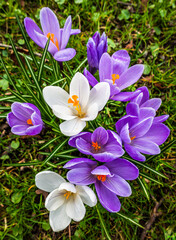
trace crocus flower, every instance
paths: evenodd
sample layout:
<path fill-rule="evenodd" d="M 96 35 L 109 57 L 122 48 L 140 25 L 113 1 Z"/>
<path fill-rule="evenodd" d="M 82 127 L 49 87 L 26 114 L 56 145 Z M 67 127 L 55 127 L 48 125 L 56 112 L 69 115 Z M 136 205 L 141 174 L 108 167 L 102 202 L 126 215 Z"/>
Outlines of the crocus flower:
<path fill-rule="evenodd" d="M 54 172 L 50 171 L 44 171 L 36 174 L 35 180 L 36 186 L 40 189 L 49 193 L 45 201 L 45 207 L 50 211 L 49 216 L 49 220 L 52 230 L 56 232 L 60 231 L 66 228 L 70 223 L 72 219 L 75 221 L 79 221 L 83 219 L 85 215 L 86 210 L 83 203 L 87 204 L 88 206 L 92 207 L 96 205 L 97 201 L 96 197 L 94 193 L 89 187 L 85 186 L 75 186 L 68 182 L 58 174 Z"/>
<path fill-rule="evenodd" d="M 67 174 L 67 178 L 69 181 L 78 185 L 84 185 L 95 184 L 96 191 L 101 204 L 106 209 L 110 212 L 119 212 L 121 205 L 119 200 L 116 195 L 123 197 L 127 197 L 131 195 L 131 188 L 126 180 L 133 180 L 137 178 L 139 174 L 139 170 L 136 166 L 125 159 L 119 158 L 98 167 L 96 162 L 86 158 L 76 158 L 78 159 L 73 159 L 64 165 L 64 168 L 71 169 Z"/>
<path fill-rule="evenodd" d="M 109 98 L 110 92 L 109 85 L 106 83 L 100 83 L 98 84 L 90 90 L 90 87 L 88 81 L 84 76 L 84 75 L 80 73 L 76 73 L 72 80 L 70 84 L 70 90 L 69 94 L 61 88 L 56 86 L 49 86 L 44 88 L 43 92 L 44 98 L 47 103 L 52 109 L 54 114 L 58 117 L 66 121 L 60 124 L 60 129 L 63 134 L 68 136 L 72 136 L 77 134 L 81 132 L 86 125 L 86 121 L 90 121 L 95 119 L 99 111 L 102 110 Z"/>
<path fill-rule="evenodd" d="M 34 105 L 30 103 L 26 103 L 14 102 L 11 107 L 12 112 L 10 112 L 7 116 L 7 121 L 11 128 L 12 133 L 18 135 L 36 135 L 40 133 L 43 127 L 43 122 L 41 118 L 41 114 L 39 109 Z"/>
<path fill-rule="evenodd" d="M 70 36 L 70 35 L 74 35 L 80 33 L 80 29 L 71 29 L 72 24 L 71 15 L 67 18 L 63 29 L 61 29 L 58 20 L 56 16 L 52 10 L 46 7 L 45 7 L 41 9 L 40 14 L 40 20 L 43 32 L 41 30 L 37 25 L 32 19 L 28 17 L 24 19 L 24 24 L 27 32 L 30 37 L 36 44 L 42 48 L 45 48 L 45 46 L 47 42 L 49 37 L 50 37 L 50 41 L 49 45 L 48 50 L 51 53 L 55 60 L 60 61 L 68 61 L 74 57 L 76 53 L 75 49 L 71 48 L 66 48 L 66 46 L 69 40 Z"/>
<path fill-rule="evenodd" d="M 130 105 L 128 111 L 133 115 L 127 115 L 118 120 L 116 124 L 116 129 L 122 140 L 126 151 L 134 159 L 140 161 L 144 161 L 146 160 L 145 156 L 140 153 L 151 155 L 155 155 L 160 153 L 159 145 L 163 144 L 169 136 L 170 132 L 169 128 L 161 123 L 167 119 L 167 116 L 155 117 L 156 112 L 153 108 L 147 107 L 141 107 L 137 115 L 133 114 L 132 113 L 135 110 Z"/>
<path fill-rule="evenodd" d="M 78 148 L 78 149 L 81 153 L 91 155 L 97 160 L 101 162 L 108 162 L 113 160 L 123 155 L 124 154 L 124 150 L 122 148 L 122 143 L 120 137 L 114 132 L 110 130 L 106 130 L 102 127 L 98 127 L 93 133 L 87 132 L 83 132 L 77 135 L 70 138 L 69 142 L 68 142 L 70 146 Z"/>
<path fill-rule="evenodd" d="M 107 52 L 108 47 L 107 38 L 106 34 L 104 32 L 100 38 L 100 33 L 97 31 L 93 36 L 92 38 L 89 38 L 87 45 L 87 55 L 89 67 L 89 71 L 93 74 L 98 70 L 99 66 L 99 62 L 101 57 L 103 53 Z"/>
<path fill-rule="evenodd" d="M 130 58 L 127 51 L 125 50 L 119 50 L 112 55 L 112 57 L 110 57 L 108 53 L 104 53 L 101 58 L 100 60 L 99 67 L 99 74 L 100 82 L 107 82 L 110 86 L 110 99 L 117 101 L 129 101 L 139 94 L 139 92 L 120 92 L 124 89 L 130 86 L 136 82 L 141 76 L 145 67 L 141 64 L 137 64 L 129 68 Z M 95 78 L 88 70 L 84 69 L 84 74 L 87 78 L 91 86 L 95 86 L 98 82 Z"/>

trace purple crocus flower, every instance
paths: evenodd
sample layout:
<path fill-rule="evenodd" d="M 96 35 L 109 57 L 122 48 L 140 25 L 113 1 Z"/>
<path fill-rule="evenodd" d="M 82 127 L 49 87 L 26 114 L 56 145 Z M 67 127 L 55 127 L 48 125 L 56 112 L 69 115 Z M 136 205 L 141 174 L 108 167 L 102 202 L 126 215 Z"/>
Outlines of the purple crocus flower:
<path fill-rule="evenodd" d="M 123 197 L 127 197 L 131 195 L 131 188 L 126 180 L 133 180 L 137 178 L 139 174 L 139 170 L 136 166 L 125 159 L 119 158 L 100 166 L 97 166 L 97 162 L 91 160 L 86 158 L 76 158 L 78 159 L 73 159 L 64 165 L 64 168 L 71 169 L 67 174 L 67 179 L 72 183 L 79 185 L 84 185 L 95 184 L 96 191 L 101 204 L 106 209 L 110 212 L 118 212 L 121 207 L 120 201 L 116 195 Z"/>
<path fill-rule="evenodd" d="M 124 150 L 122 148 L 122 143 L 120 137 L 114 132 L 110 130 L 106 130 L 102 127 L 98 127 L 93 133 L 87 132 L 83 132 L 77 135 L 70 138 L 69 142 L 68 142 L 70 146 L 75 147 L 82 153 L 84 154 L 91 155 L 97 160 L 101 162 L 109 162 L 117 158 L 122 156 L 124 154 Z"/>
<path fill-rule="evenodd" d="M 104 53 L 101 58 L 100 60 L 99 67 L 99 74 L 100 82 L 105 82 L 109 83 L 111 91 L 110 95 L 110 99 L 117 101 L 129 101 L 135 97 L 139 94 L 139 91 L 133 92 L 120 92 L 124 89 L 130 86 L 136 82 L 141 76 L 145 67 L 141 64 L 137 64 L 129 68 L 130 58 L 127 51 L 125 50 L 119 50 L 112 55 L 112 57 L 110 57 L 108 53 Z M 88 80 L 90 85 L 93 86 L 97 84 L 98 82 L 95 78 L 88 70 L 84 69 L 84 74 Z"/>
<path fill-rule="evenodd" d="M 92 38 L 89 38 L 87 45 L 87 56 L 88 60 L 89 68 L 90 73 L 94 74 L 98 69 L 99 67 L 99 62 L 101 57 L 103 53 L 107 52 L 108 47 L 107 38 L 106 34 L 104 32 L 100 38 L 100 33 L 97 31 L 93 36 Z"/>
<path fill-rule="evenodd" d="M 43 127 L 43 122 L 41 118 L 41 114 L 38 108 L 34 105 L 30 103 L 24 103 L 14 102 L 11 107 L 12 112 L 10 112 L 7 116 L 7 121 L 11 128 L 12 133 L 18 135 L 36 135 L 40 133 Z"/>
<path fill-rule="evenodd" d="M 133 109 L 133 106 L 129 106 L 128 111 L 132 115 L 127 115 L 118 120 L 116 124 L 116 129 L 122 140 L 126 151 L 134 159 L 140 161 L 144 161 L 146 160 L 145 156 L 140 153 L 151 155 L 155 155 L 160 153 L 159 145 L 163 144 L 169 136 L 170 132 L 169 128 L 161 123 L 166 120 L 168 116 L 155 117 L 156 112 L 153 108 L 149 107 L 141 107 L 136 115 L 136 109 Z"/>
<path fill-rule="evenodd" d="M 32 19 L 28 17 L 24 19 L 24 24 L 27 32 L 31 39 L 39 46 L 43 48 L 45 48 L 45 46 L 49 37 L 50 37 L 50 43 L 48 49 L 49 52 L 51 53 L 55 60 L 62 62 L 63 61 L 68 61 L 72 59 L 75 55 L 76 53 L 75 49 L 71 48 L 66 48 L 66 46 L 69 40 L 70 36 L 70 35 L 74 35 L 80 33 L 80 29 L 71 29 L 72 24 L 71 15 L 67 18 L 63 29 L 61 29 L 57 18 L 53 11 L 49 8 L 45 7 L 41 9 L 40 14 L 40 20 L 43 32 L 41 30 L 37 25 Z"/>

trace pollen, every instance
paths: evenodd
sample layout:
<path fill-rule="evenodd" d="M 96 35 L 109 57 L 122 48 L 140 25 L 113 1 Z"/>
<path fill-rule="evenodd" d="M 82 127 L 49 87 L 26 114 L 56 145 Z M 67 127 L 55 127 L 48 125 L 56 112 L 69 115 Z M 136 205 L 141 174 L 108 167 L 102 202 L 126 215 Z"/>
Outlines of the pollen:
<path fill-rule="evenodd" d="M 92 145 L 97 152 L 99 149 L 101 149 L 101 145 L 100 147 L 97 142 L 92 142 Z"/>
<path fill-rule="evenodd" d="M 66 199 L 67 200 L 72 194 L 72 192 L 68 191 L 64 194 L 64 196 Z"/>
<path fill-rule="evenodd" d="M 33 120 L 29 119 L 27 120 L 27 124 L 32 125 L 33 125 L 32 121 Z"/>
<path fill-rule="evenodd" d="M 59 45 L 58 40 L 53 33 L 48 33 L 47 36 L 48 39 L 50 36 L 50 40 L 54 43 L 58 50 L 59 50 Z"/>
<path fill-rule="evenodd" d="M 73 107 L 75 107 L 75 109 L 77 112 L 79 117 L 81 118 L 85 116 L 85 115 L 82 111 L 81 107 L 79 103 L 78 96 L 76 95 L 72 95 L 72 97 L 68 99 L 68 103 L 71 104 L 73 104 Z"/>
<path fill-rule="evenodd" d="M 106 175 L 97 175 L 97 179 L 103 182 L 106 180 Z"/>
<path fill-rule="evenodd" d="M 112 80 L 114 85 L 116 83 L 114 82 L 118 79 L 119 79 L 120 76 L 117 74 L 112 74 Z"/>
<path fill-rule="evenodd" d="M 131 137 L 130 136 L 131 141 L 137 137 L 135 136 Z"/>

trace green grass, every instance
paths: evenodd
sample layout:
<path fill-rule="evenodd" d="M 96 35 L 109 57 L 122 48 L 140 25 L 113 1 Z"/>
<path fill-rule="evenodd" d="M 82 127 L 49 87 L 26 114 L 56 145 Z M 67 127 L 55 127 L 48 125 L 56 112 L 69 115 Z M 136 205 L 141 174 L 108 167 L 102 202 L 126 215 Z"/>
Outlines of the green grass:
<path fill-rule="evenodd" d="M 69 239 L 69 232 L 68 228 L 58 233 L 53 233 L 48 223 L 48 212 L 44 206 L 44 198 L 41 194 L 37 194 L 34 179 L 36 174 L 42 170 L 49 169 L 59 173 L 64 177 L 67 171 L 62 169 L 63 164 L 73 157 L 83 156 L 77 151 L 73 151 L 65 141 L 66 137 L 60 135 L 59 126 L 60 120 L 52 117 L 49 109 L 42 99 L 40 89 L 51 84 L 63 86 L 67 89 L 74 70 L 86 59 L 86 44 L 89 37 L 98 29 L 101 33 L 105 31 L 109 39 L 109 47 L 108 51 L 110 54 L 122 48 L 126 48 L 131 56 L 131 64 L 141 63 L 145 64 L 145 70 L 142 79 L 128 89 L 133 90 L 144 85 L 149 88 L 151 97 L 160 97 L 163 102 L 157 114 L 170 114 L 167 124 L 171 130 L 170 138 L 160 147 L 164 150 L 161 155 L 151 158 L 145 163 L 139 167 L 141 173 L 140 180 L 130 181 L 134 193 L 128 198 L 119 198 L 122 204 L 121 215 L 109 213 L 99 204 L 94 208 L 87 207 L 86 217 L 80 223 L 72 222 L 70 231 L 73 240 L 80 239 L 125 239 L 134 240 L 139 239 L 143 230 L 133 222 L 144 226 L 149 219 L 157 201 L 163 198 L 165 199 L 157 211 L 163 213 L 156 218 L 149 231 L 146 239 L 176 239 L 175 229 L 176 225 L 175 209 L 176 205 L 174 189 L 175 185 L 175 164 L 174 160 L 175 150 L 174 146 L 165 148 L 174 138 L 175 115 L 176 111 L 175 98 L 176 91 L 174 87 L 176 82 L 175 66 L 176 54 L 175 42 L 176 22 L 176 8 L 175 1 L 129 1 L 83 1 L 79 4 L 68 1 L 61 5 L 61 1 L 7 1 L 3 0 L 0 4 L 1 11 L 0 16 L 1 38 L 0 43 L 12 46 L 14 42 L 20 57 L 27 52 L 18 49 L 27 49 L 24 39 L 17 23 L 16 13 L 22 23 L 25 16 L 33 18 L 39 25 L 39 10 L 46 5 L 56 12 L 62 27 L 67 16 L 72 14 L 73 28 L 81 27 L 81 34 L 70 37 L 69 46 L 76 48 L 77 54 L 74 59 L 64 64 L 64 73 L 67 78 L 62 77 L 58 64 L 53 61 L 47 53 L 46 58 L 50 61 L 46 61 L 41 75 L 37 74 L 43 66 L 39 64 L 42 58 L 35 55 L 38 64 L 38 71 L 36 64 L 28 58 L 30 54 L 21 58 L 21 67 L 17 61 L 13 49 L 0 46 L 3 60 L 11 79 L 11 83 L 2 65 L 0 65 L 0 89 L 1 93 L 0 114 L 1 154 L 0 187 L 0 206 L 1 210 L 0 239 Z M 33 137 L 20 137 L 12 134 L 6 123 L 5 117 L 10 110 L 10 104 L 15 101 L 25 101 L 35 103 L 42 112 L 46 127 L 41 134 Z M 125 114 L 125 104 L 109 101 L 105 109 L 99 114 L 98 118 L 86 127 L 91 131 L 99 125 L 114 130 L 114 123 Z M 43 50 L 39 48 L 27 37 L 34 52 L 43 54 Z M 31 95 L 37 91 L 40 102 Z M 87 62 L 78 69 L 82 72 Z M 38 86 L 37 81 L 42 83 Z M 9 41 L 11 36 L 13 42 Z"/>

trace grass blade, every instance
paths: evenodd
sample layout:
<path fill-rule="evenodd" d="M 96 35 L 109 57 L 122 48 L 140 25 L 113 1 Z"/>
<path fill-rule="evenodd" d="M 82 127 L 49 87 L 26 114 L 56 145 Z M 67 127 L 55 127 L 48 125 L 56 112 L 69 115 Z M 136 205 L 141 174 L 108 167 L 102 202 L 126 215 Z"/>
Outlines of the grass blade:
<path fill-rule="evenodd" d="M 144 184 L 140 178 L 139 176 L 138 179 L 137 179 L 140 185 L 143 190 L 146 197 L 149 202 L 150 198 L 150 197 L 148 192 Z"/>
<path fill-rule="evenodd" d="M 80 65 L 79 65 L 75 71 L 75 73 L 82 67 L 87 60 L 87 59 L 86 57 Z"/>
<path fill-rule="evenodd" d="M 123 214 L 119 212 L 116 213 L 116 214 L 121 217 L 125 219 L 126 220 L 130 221 L 131 222 L 137 226 L 144 229 L 144 227 L 132 219 Z"/>
<path fill-rule="evenodd" d="M 163 185 L 164 184 L 156 180 L 145 174 L 140 172 L 140 174 L 139 175 L 145 178 L 158 184 L 159 184 Z"/>
<path fill-rule="evenodd" d="M 49 141 L 40 148 L 38 149 L 41 150 L 45 148 L 52 143 L 60 138 L 62 136 L 57 136 L 59 137 L 53 138 L 53 139 Z"/>

